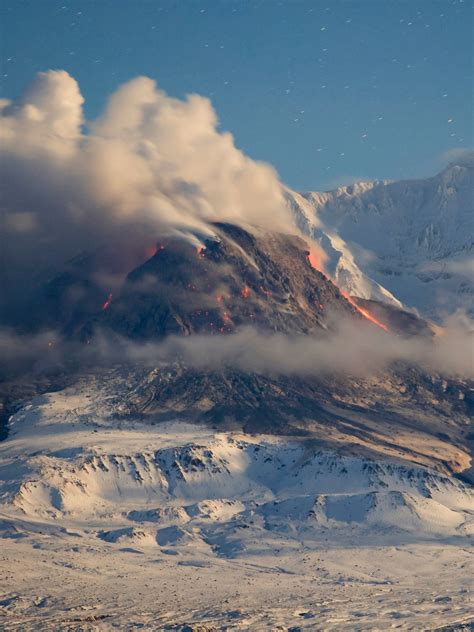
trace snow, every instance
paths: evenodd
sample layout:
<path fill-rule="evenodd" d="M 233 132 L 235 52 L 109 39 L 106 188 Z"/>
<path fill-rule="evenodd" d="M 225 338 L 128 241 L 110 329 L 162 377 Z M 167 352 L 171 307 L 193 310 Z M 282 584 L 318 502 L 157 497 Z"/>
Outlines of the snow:
<path fill-rule="evenodd" d="M 469 619 L 467 592 L 470 581 L 469 535 L 473 528 L 474 500 L 471 489 L 458 480 L 429 469 L 390 459 L 371 460 L 358 454 L 344 455 L 322 450 L 306 439 L 221 432 L 176 420 L 155 425 L 119 420 L 119 399 L 112 396 L 114 385 L 85 379 L 73 387 L 33 399 L 11 418 L 9 438 L 0 444 L 0 557 L 5 571 L 0 581 L 0 624 L 9 630 L 21 625 L 44 630 L 76 625 L 84 629 L 101 629 L 195 625 L 231 629 L 371 629 L 419 629 Z"/>
<path fill-rule="evenodd" d="M 286 197 L 296 223 L 299 229 L 320 245 L 327 257 L 323 270 L 328 273 L 340 288 L 351 295 L 366 299 L 378 300 L 400 308 L 404 307 L 402 303 L 390 292 L 363 272 L 349 246 L 336 231 L 323 224 L 320 220 L 313 204 L 315 199 L 319 200 L 323 194 L 311 194 L 310 201 L 298 193 L 286 190 Z"/>
<path fill-rule="evenodd" d="M 353 295 L 417 309 L 424 316 L 439 320 L 460 308 L 474 313 L 472 278 L 473 253 L 474 181 L 474 154 L 470 154 L 451 164 L 439 174 L 426 180 L 359 182 L 327 192 L 310 192 L 302 195 L 287 190 L 287 197 L 297 224 L 303 232 L 319 241 L 328 254 L 327 270 L 341 287 Z"/>

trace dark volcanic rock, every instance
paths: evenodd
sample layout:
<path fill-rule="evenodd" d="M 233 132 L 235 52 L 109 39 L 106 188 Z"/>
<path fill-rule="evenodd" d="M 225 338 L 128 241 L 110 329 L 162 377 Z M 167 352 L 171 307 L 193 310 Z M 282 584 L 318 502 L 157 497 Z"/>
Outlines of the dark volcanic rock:
<path fill-rule="evenodd" d="M 215 225 L 216 239 L 207 239 L 201 248 L 182 240 L 170 240 L 160 244 L 155 255 L 144 264 L 130 273 L 120 294 L 96 323 L 128 337 L 144 339 L 179 333 L 186 335 L 197 333 L 219 334 L 231 332 L 237 327 L 246 324 L 254 324 L 263 329 L 288 333 L 307 333 L 330 326 L 331 318 L 336 314 L 359 317 L 353 307 L 347 302 L 333 283 L 310 265 L 308 245 L 299 237 L 274 233 L 262 235 L 231 225 Z"/>
<path fill-rule="evenodd" d="M 429 323 L 425 320 L 410 312 L 403 310 L 391 305 L 377 301 L 353 297 L 354 301 L 362 308 L 368 310 L 378 320 L 387 325 L 391 332 L 407 335 L 431 337 L 434 333 Z"/>
<path fill-rule="evenodd" d="M 417 462 L 438 463 L 454 472 L 462 470 L 462 455 L 468 441 L 470 411 L 466 399 L 472 385 L 453 380 L 449 381 L 439 376 L 430 376 L 415 368 L 401 366 L 375 376 L 363 378 L 332 376 L 303 378 L 279 374 L 261 374 L 230 369 L 219 371 L 194 370 L 178 363 L 171 366 L 145 371 L 126 396 L 125 417 L 139 417 L 152 423 L 174 419 L 180 419 L 208 424 L 223 430 L 239 430 L 249 433 L 264 433 L 313 437 L 322 447 L 380 451 Z M 446 452 L 430 448 L 433 441 L 440 446 L 450 446 Z M 457 446 L 459 458 L 453 456 L 453 446 Z"/>
<path fill-rule="evenodd" d="M 215 237 L 205 239 L 200 246 L 181 238 L 161 239 L 153 255 L 147 258 L 132 248 L 118 247 L 114 251 L 110 246 L 97 253 L 81 256 L 69 262 L 61 271 L 39 287 L 21 325 L 27 331 L 56 329 L 69 338 L 91 339 L 97 331 L 112 331 L 124 337 L 142 340 L 161 338 L 170 334 L 190 335 L 194 333 L 217 334 L 230 333 L 242 325 L 254 325 L 263 330 L 294 334 L 320 333 L 331 328 L 339 316 L 361 319 L 361 315 L 328 278 L 310 264 L 308 244 L 298 236 L 249 230 L 230 224 L 214 224 Z M 405 334 L 429 333 L 429 326 L 413 314 L 385 307 L 378 303 L 356 299 L 358 303 L 367 308 L 397 332 Z M 123 274 L 128 265 L 131 272 Z"/>

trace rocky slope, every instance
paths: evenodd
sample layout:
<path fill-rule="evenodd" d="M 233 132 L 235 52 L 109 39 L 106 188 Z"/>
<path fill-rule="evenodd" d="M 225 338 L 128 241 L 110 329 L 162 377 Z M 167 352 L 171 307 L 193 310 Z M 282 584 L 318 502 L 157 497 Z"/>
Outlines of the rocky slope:
<path fill-rule="evenodd" d="M 56 327 L 69 336 L 91 337 L 98 329 L 112 330 L 126 337 L 137 339 L 159 338 L 174 333 L 186 335 L 197 333 L 219 334 L 231 332 L 241 325 L 255 324 L 262 329 L 287 333 L 307 333 L 328 328 L 331 316 L 361 317 L 342 295 L 337 287 L 311 264 L 309 245 L 297 236 L 249 230 L 227 224 L 216 224 L 214 237 L 200 240 L 160 239 L 154 251 L 146 256 L 145 262 L 133 268 L 118 287 L 111 288 L 96 282 L 101 275 L 106 278 L 110 262 L 102 256 L 91 255 L 71 261 L 62 273 L 55 275 L 39 287 L 32 310 L 35 328 Z"/>
<path fill-rule="evenodd" d="M 333 283 L 311 265 L 309 245 L 296 236 L 245 230 L 234 225 L 215 224 L 215 238 L 205 240 L 200 247 L 184 241 L 169 240 L 160 243 L 153 257 L 129 274 L 120 294 L 102 316 L 100 323 L 131 338 L 152 338 L 174 333 L 188 335 L 194 333 L 230 333 L 241 325 L 256 324 L 259 328 L 287 333 L 309 333 L 328 327 L 330 315 L 359 316 Z"/>

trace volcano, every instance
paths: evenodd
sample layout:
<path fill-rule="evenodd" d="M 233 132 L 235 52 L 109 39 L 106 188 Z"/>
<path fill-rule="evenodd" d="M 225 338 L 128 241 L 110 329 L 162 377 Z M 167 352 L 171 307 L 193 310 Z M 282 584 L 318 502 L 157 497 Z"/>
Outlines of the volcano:
<path fill-rule="evenodd" d="M 429 339 L 434 335 L 429 323 L 397 307 L 352 297 L 340 290 L 321 270 L 308 242 L 298 236 L 267 232 L 220 223 L 212 225 L 213 236 L 188 238 L 168 237 L 159 239 L 146 260 L 133 268 L 115 288 L 101 286 L 96 279 L 107 278 L 107 263 L 122 255 L 109 247 L 108 258 L 103 254 L 74 259 L 66 269 L 41 286 L 37 296 L 36 327 L 57 326 L 66 341 L 73 341 L 76 351 L 101 335 L 114 342 L 114 362 L 131 363 L 126 353 L 127 344 L 159 343 L 170 337 L 229 336 L 249 326 L 265 334 L 326 340 L 329 335 L 337 340 L 339 323 L 349 322 L 378 334 Z M 196 368 L 177 356 L 164 363 L 157 358 L 155 363 L 124 368 L 130 388 L 122 396 L 119 416 L 123 423 L 138 418 L 152 424 L 176 418 L 249 433 L 262 432 L 310 437 L 332 448 L 389 454 L 418 463 L 433 464 L 449 472 L 464 470 L 467 462 L 468 419 L 472 411 L 472 389 L 467 382 L 431 374 L 400 362 L 372 377 L 323 373 L 291 375 L 272 367 L 262 373 L 230 365 Z M 445 447 L 441 451 L 431 446 L 432 441 Z"/>
<path fill-rule="evenodd" d="M 318 268 L 317 258 L 308 243 L 298 236 L 279 233 L 272 233 L 222 223 L 213 225 L 214 235 L 199 242 L 176 237 L 159 239 L 155 248 L 146 250 L 147 259 L 122 277 L 123 281 L 112 288 L 97 280 L 111 277 L 109 267 L 117 267 L 116 260 L 122 256 L 122 250 L 109 248 L 106 257 L 103 252 L 75 258 L 59 273 L 53 276 L 39 287 L 30 310 L 27 327 L 39 329 L 47 327 L 59 329 L 67 336 L 88 340 L 98 331 L 107 331 L 136 340 L 160 339 L 171 334 L 188 336 L 196 333 L 214 335 L 228 334 L 245 325 L 255 326 L 262 330 L 293 335 L 318 334 L 335 329 L 333 324 L 342 318 L 367 321 L 385 330 L 389 330 L 383 319 L 392 320 L 394 312 L 398 315 L 396 330 L 405 333 L 429 331 L 427 324 L 411 314 L 394 308 L 389 315 L 383 305 L 356 300 L 343 292 Z"/>
<path fill-rule="evenodd" d="M 34 315 L 34 322 L 27 326 L 40 329 L 46 326 L 58 328 L 67 335 L 88 339 L 98 330 L 108 330 L 132 339 L 159 339 L 171 334 L 189 335 L 197 333 L 214 334 L 230 333 L 244 325 L 256 325 L 259 329 L 290 334 L 306 334 L 331 329 L 335 317 L 363 318 L 356 308 L 322 272 L 315 268 L 310 258 L 310 245 L 299 237 L 280 233 L 266 233 L 229 224 L 213 224 L 213 237 L 204 239 L 160 238 L 151 256 L 124 276 L 123 282 L 112 288 L 97 280 L 110 277 L 109 269 L 123 254 L 108 247 L 108 258 L 102 252 L 73 259 L 61 272 L 40 285 L 29 313 Z"/>
<path fill-rule="evenodd" d="M 109 309 L 97 321 L 97 325 L 104 326 L 128 337 L 143 339 L 161 337 L 174 333 L 189 335 L 197 333 L 216 334 L 230 333 L 240 326 L 253 324 L 264 330 L 295 334 L 306 334 L 330 327 L 331 316 L 357 317 L 356 311 L 342 295 L 336 286 L 310 264 L 308 244 L 296 236 L 275 233 L 263 234 L 227 224 L 215 224 L 215 238 L 205 240 L 200 248 L 184 240 L 165 240 L 161 242 L 154 256 L 129 274 L 118 298 L 111 302 Z"/>

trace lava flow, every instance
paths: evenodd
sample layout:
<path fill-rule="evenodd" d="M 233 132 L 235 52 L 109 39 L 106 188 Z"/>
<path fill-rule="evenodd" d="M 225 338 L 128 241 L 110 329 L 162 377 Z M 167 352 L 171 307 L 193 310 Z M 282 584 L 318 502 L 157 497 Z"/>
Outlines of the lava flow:
<path fill-rule="evenodd" d="M 320 272 L 324 273 L 324 260 L 322 256 L 321 256 L 313 250 L 310 250 L 310 251 L 307 256 L 310 264 L 313 268 Z"/>
<path fill-rule="evenodd" d="M 387 332 L 389 331 L 388 326 L 378 320 L 367 310 L 359 306 L 351 297 L 347 292 L 340 290 L 342 294 L 351 305 L 363 316 L 368 320 L 380 328 Z"/>
<path fill-rule="evenodd" d="M 158 248 L 155 244 L 155 246 L 151 246 L 147 248 L 146 247 L 145 254 L 147 260 L 150 259 L 155 256 L 158 250 Z"/>
<path fill-rule="evenodd" d="M 348 293 L 339 288 L 341 293 L 352 306 L 365 318 L 388 333 L 389 330 L 388 326 L 378 320 L 367 310 L 359 306 Z M 324 270 L 324 263 L 323 259 L 318 257 L 314 251 L 310 251 L 307 256 L 310 263 L 313 268 L 323 273 L 330 278 L 331 278 Z M 331 279 L 335 285 L 336 285 L 335 281 Z M 320 308 L 324 308 L 321 304 Z"/>

